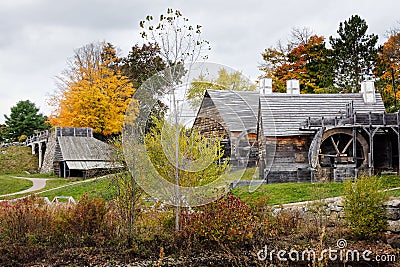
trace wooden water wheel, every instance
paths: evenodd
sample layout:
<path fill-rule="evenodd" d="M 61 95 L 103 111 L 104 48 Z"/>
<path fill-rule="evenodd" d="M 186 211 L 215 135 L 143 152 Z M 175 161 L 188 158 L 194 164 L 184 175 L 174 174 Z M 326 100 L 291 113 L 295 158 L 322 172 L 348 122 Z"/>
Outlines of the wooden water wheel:
<path fill-rule="evenodd" d="M 368 156 L 369 147 L 368 143 L 364 137 L 359 133 L 356 134 L 356 146 L 355 144 L 356 153 L 354 153 L 354 140 L 353 133 L 352 129 L 342 128 L 335 128 L 327 131 L 323 133 L 320 147 L 318 153 L 319 166 L 324 167 L 334 167 L 340 164 L 355 164 L 357 168 L 364 167 L 368 165 Z"/>

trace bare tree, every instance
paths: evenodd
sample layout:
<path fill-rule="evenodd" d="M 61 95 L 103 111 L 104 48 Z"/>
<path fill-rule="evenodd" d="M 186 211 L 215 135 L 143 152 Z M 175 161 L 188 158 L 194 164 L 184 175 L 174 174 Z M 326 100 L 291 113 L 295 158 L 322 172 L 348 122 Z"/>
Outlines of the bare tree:
<path fill-rule="evenodd" d="M 386 38 L 390 38 L 388 37 L 396 35 L 399 33 L 400 33 L 400 21 L 399 19 L 396 23 L 396 25 L 390 28 L 386 31 L 385 36 Z"/>
<path fill-rule="evenodd" d="M 291 30 L 290 38 L 288 42 L 289 46 L 293 48 L 294 47 L 301 45 L 306 45 L 309 41 L 311 36 L 315 35 L 315 33 L 311 28 L 305 27 L 300 28 L 298 27 L 293 27 Z"/>

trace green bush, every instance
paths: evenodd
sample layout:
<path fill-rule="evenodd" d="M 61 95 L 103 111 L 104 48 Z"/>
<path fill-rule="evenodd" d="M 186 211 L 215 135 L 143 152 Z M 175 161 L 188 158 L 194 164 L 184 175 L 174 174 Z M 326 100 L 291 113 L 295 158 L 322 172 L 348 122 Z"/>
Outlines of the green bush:
<path fill-rule="evenodd" d="M 387 224 L 386 211 L 383 205 L 387 198 L 387 193 L 380 191 L 382 185 L 380 179 L 376 177 L 370 177 L 362 176 L 353 182 L 348 180 L 345 184 L 345 196 L 344 203 L 345 219 L 352 233 L 356 238 L 361 239 L 376 238 L 384 231 L 387 229 Z"/>

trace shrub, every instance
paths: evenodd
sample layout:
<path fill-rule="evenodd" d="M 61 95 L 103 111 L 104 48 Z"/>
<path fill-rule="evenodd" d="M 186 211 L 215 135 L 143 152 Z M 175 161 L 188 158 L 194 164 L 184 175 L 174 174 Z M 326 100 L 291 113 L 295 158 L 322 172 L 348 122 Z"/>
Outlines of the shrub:
<path fill-rule="evenodd" d="M 345 185 L 345 198 L 344 203 L 345 219 L 354 236 L 359 239 L 364 239 L 377 237 L 380 234 L 387 229 L 387 224 L 386 211 L 383 205 L 387 198 L 387 194 L 379 190 L 382 188 L 381 182 L 379 178 L 362 176 L 353 182 L 348 180 Z"/>
<path fill-rule="evenodd" d="M 47 238 L 48 231 L 51 223 L 51 214 L 46 203 L 41 199 L 34 197 L 29 197 L 17 201 L 13 203 L 3 202 L 0 206 L 0 241 L 6 243 L 26 244 L 38 242 L 40 241 L 45 242 Z"/>
<path fill-rule="evenodd" d="M 19 135 L 18 142 L 20 142 L 21 143 L 26 141 L 27 140 L 27 136 L 25 135 L 21 135 L 20 137 Z"/>
<path fill-rule="evenodd" d="M 36 197 L 30 197 L 11 202 L 6 202 L 0 203 L 0 244 L 9 244 L 30 245 L 35 244 L 56 246 L 63 247 L 77 247 L 91 245 L 101 245 L 106 241 L 111 241 L 116 231 L 114 221 L 110 219 L 110 210 L 103 200 L 91 198 L 84 196 L 75 206 L 67 205 L 54 205 L 50 206 L 43 201 L 43 199 Z"/>
<path fill-rule="evenodd" d="M 187 241 L 204 243 L 208 244 L 213 243 L 222 243 L 232 245 L 249 240 L 253 237 L 253 232 L 255 224 L 255 219 L 251 207 L 239 198 L 229 194 L 229 195 L 204 207 L 197 212 L 191 213 L 183 213 L 182 216 L 181 237 Z"/>

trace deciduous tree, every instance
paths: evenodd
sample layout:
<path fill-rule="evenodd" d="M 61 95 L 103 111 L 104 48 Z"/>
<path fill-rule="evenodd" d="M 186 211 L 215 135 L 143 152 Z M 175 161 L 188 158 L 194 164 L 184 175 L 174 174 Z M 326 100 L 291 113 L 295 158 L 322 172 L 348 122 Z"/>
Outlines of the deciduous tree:
<path fill-rule="evenodd" d="M 54 97 L 52 103 L 56 108 L 56 112 L 52 115 L 50 120 L 53 125 L 58 126 L 83 127 L 91 127 L 95 133 L 106 136 L 121 133 L 125 112 L 127 107 L 135 90 L 127 77 L 121 74 L 118 65 L 118 58 L 114 49 L 111 45 L 103 43 L 87 45 L 75 51 L 75 55 L 69 63 L 69 68 L 65 71 L 60 79 L 60 93 Z"/>
<path fill-rule="evenodd" d="M 392 35 L 388 39 L 379 50 L 377 61 L 376 71 L 375 73 L 378 77 L 376 85 L 381 94 L 387 110 L 391 112 L 397 111 L 398 107 L 397 103 L 400 99 L 400 35 L 400 31 L 399 33 Z"/>
<path fill-rule="evenodd" d="M 315 35 L 309 36 L 309 31 L 303 30 L 304 31 L 297 30 L 292 33 L 294 36 L 286 46 L 280 43 L 275 47 L 267 48 L 263 54 L 264 64 L 259 68 L 265 72 L 265 76 L 273 78 L 274 84 L 274 91 L 282 92 L 286 92 L 286 80 L 293 79 L 299 79 L 302 93 L 320 93 L 327 92 L 332 86 L 332 66 L 330 63 L 330 52 L 325 45 L 324 37 Z"/>
<path fill-rule="evenodd" d="M 256 89 L 256 85 L 251 83 L 240 71 L 228 72 L 226 69 L 222 68 L 218 72 L 218 76 L 216 79 L 208 81 L 202 76 L 192 82 L 190 87 L 188 91 L 187 98 L 194 109 L 200 106 L 205 91 L 209 89 L 214 90 L 225 90 L 248 91 L 253 91 Z"/>
<path fill-rule="evenodd" d="M 210 49 L 209 42 L 203 39 L 201 35 L 201 25 L 190 25 L 188 18 L 184 17 L 180 11 L 168 8 L 166 14 L 161 14 L 157 22 L 154 21 L 153 16 L 148 15 L 145 20 L 140 22 L 140 26 L 143 30 L 141 34 L 144 39 L 159 46 L 160 50 L 160 55 L 163 61 L 166 65 L 166 70 L 158 77 L 163 88 L 167 89 L 163 91 L 172 95 L 173 107 L 168 107 L 173 115 L 175 112 L 175 149 L 177 150 L 181 144 L 179 140 L 182 136 L 178 135 L 179 125 L 179 121 L 178 117 L 179 113 L 175 89 L 184 82 L 182 79 L 185 75 L 189 76 L 191 71 L 192 64 L 199 60 L 203 60 L 207 58 L 205 52 Z M 171 174 L 175 181 L 175 185 L 178 186 L 181 180 L 179 166 L 179 159 L 176 151 L 175 164 L 175 172 Z M 179 206 L 176 204 L 175 217 L 175 230 L 179 231 Z M 175 192 L 175 198 L 180 200 L 178 190 L 176 186 Z"/>
<path fill-rule="evenodd" d="M 141 47 L 137 44 L 133 46 L 127 57 L 122 60 L 122 70 L 123 74 L 129 78 L 135 88 L 139 88 L 143 82 L 152 77 L 156 73 L 164 69 L 166 65 L 160 55 L 160 49 L 158 45 L 151 43 L 143 44 Z"/>
<path fill-rule="evenodd" d="M 178 161 L 179 167 L 179 185 L 186 187 L 194 187 L 208 184 L 216 179 L 223 174 L 228 166 L 228 161 L 218 165 L 219 159 L 223 158 L 223 150 L 219 138 L 209 139 L 205 137 L 193 129 L 187 129 L 181 126 L 179 129 L 179 141 L 178 145 L 179 157 Z M 175 151 L 176 147 L 175 140 L 175 126 L 169 122 L 155 119 L 154 121 L 156 126 L 152 128 L 145 138 L 146 147 L 150 158 L 160 175 L 171 183 L 175 183 Z"/>

